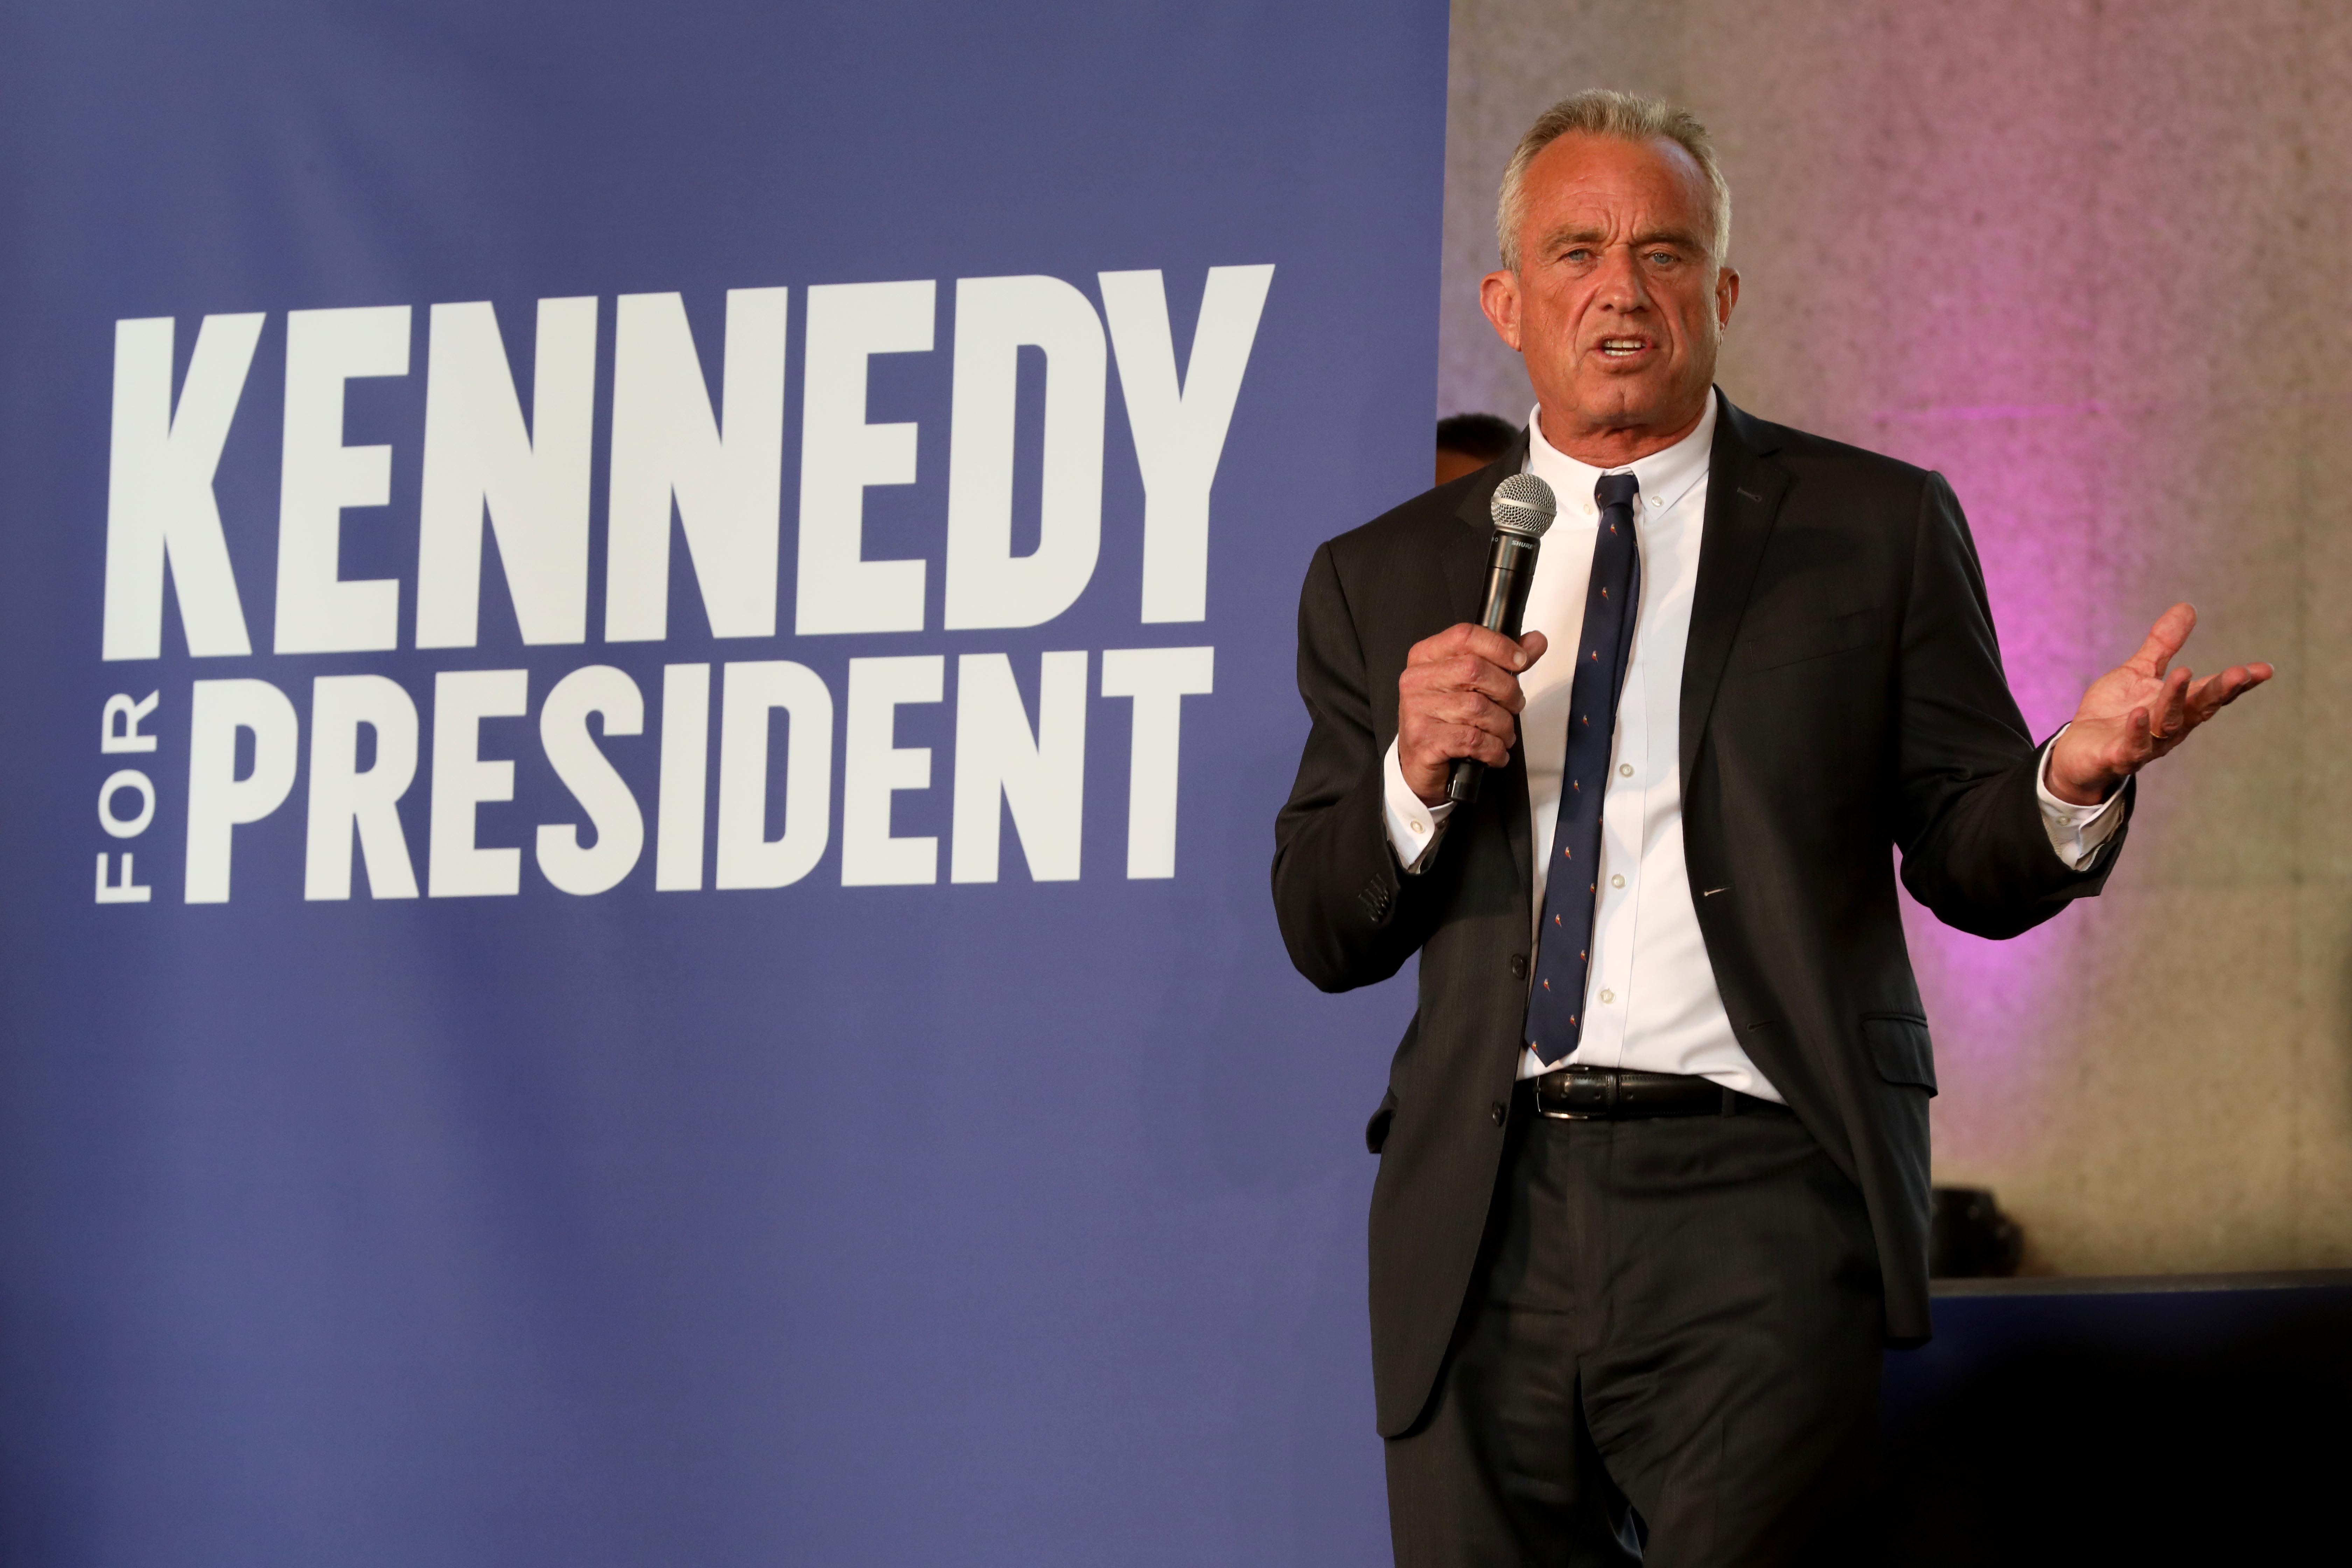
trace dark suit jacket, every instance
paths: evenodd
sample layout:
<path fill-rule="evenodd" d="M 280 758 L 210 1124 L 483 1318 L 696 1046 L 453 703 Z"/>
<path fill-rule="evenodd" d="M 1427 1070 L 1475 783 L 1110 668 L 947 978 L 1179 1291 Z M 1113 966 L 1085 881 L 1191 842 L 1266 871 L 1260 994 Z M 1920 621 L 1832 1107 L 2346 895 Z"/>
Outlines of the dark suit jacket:
<path fill-rule="evenodd" d="M 1741 1046 L 1865 1199 L 1879 1249 L 1888 1339 L 1911 1343 L 1927 1337 L 1928 1100 L 1936 1087 L 1929 1036 L 1899 922 L 1892 848 L 1911 894 L 1948 924 L 1989 938 L 2019 934 L 2100 888 L 2122 835 L 2080 874 L 2052 851 L 2035 798 L 2038 752 L 2006 686 L 1974 546 L 1954 493 L 1938 474 L 1748 416 L 1723 400 L 1717 426 L 1680 702 L 1682 806 L 1691 892 L 1725 1006 Z M 1366 1136 L 1381 1160 L 1370 1216 L 1370 1304 L 1380 1430 L 1398 1434 L 1422 1412 L 1463 1303 L 1494 1188 L 1523 1028 L 1531 931 L 1528 789 L 1520 754 L 1453 819 L 1430 870 L 1404 877 L 1384 835 L 1382 758 L 1397 730 L 1398 679 L 1413 643 L 1479 614 L 1492 489 L 1524 461 L 1525 438 L 1496 465 L 1428 492 L 1317 550 L 1301 595 L 1298 680 L 1313 721 L 1294 790 L 1278 820 L 1272 884 L 1291 959 L 1317 986 L 1334 992 L 1386 979 L 1419 951 L 1419 1005 Z"/>

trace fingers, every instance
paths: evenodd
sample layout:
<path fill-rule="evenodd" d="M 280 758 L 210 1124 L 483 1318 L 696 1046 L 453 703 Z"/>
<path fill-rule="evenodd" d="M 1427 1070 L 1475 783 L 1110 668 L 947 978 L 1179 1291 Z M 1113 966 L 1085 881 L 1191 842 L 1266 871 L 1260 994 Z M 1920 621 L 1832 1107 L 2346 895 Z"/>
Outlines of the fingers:
<path fill-rule="evenodd" d="M 1409 779 L 1437 776 L 1453 759 L 1469 757 L 1491 766 L 1506 765 L 1517 731 L 1516 716 L 1526 705 L 1517 673 L 1532 666 L 1546 651 L 1547 639 L 1538 632 L 1516 640 L 1475 625 L 1464 623 L 1414 646 L 1399 680 L 1399 756 Z"/>
<path fill-rule="evenodd" d="M 1408 666 L 1400 679 L 1400 701 L 1406 710 L 1425 711 L 1415 705 L 1433 701 L 1442 703 L 1467 694 L 1512 714 L 1523 709 L 1526 700 L 1515 675 L 1485 660 L 1466 656 Z M 1443 708 L 1432 711 L 1449 711 Z"/>
<path fill-rule="evenodd" d="M 2172 670 L 2166 678 L 2155 702 L 2147 710 L 2152 734 L 2158 741 L 2175 738 L 2194 721 L 2189 715 L 2187 700 L 2191 676 L 2187 668 Z"/>
<path fill-rule="evenodd" d="M 1500 633 L 1468 622 L 1454 626 L 1414 646 L 1408 654 L 1408 667 L 1470 657 L 1515 673 L 1530 668 L 1542 650 L 1542 634 L 1530 632 L 1527 637 L 1538 645 L 1532 651 Z"/>
<path fill-rule="evenodd" d="M 1400 731 L 1409 731 L 1417 723 L 1477 726 L 1506 737 L 1516 731 L 1516 715 L 1524 706 L 1524 697 L 1512 677 L 1466 660 L 1409 669 L 1400 682 Z"/>
<path fill-rule="evenodd" d="M 2189 686 L 2181 697 L 2179 729 L 2176 731 L 2168 725 L 2159 727 L 2164 737 L 2170 740 L 2209 721 L 2219 710 L 2274 676 L 2274 668 L 2263 662 L 2250 666 L 2236 666 Z M 2187 672 L 2175 671 L 2176 679 Z M 2171 682 L 2168 682 L 2167 696 L 2170 694 Z"/>
<path fill-rule="evenodd" d="M 1546 641 L 1540 633 L 1529 633 L 1524 643 L 1466 623 L 1414 646 L 1400 680 L 1401 700 L 1409 706 L 1419 695 L 1449 692 L 1473 692 L 1514 714 L 1523 710 L 1525 700 L 1517 681 L 1517 672 L 1528 668 L 1545 652 Z"/>
<path fill-rule="evenodd" d="M 1414 725 L 1472 727 L 1508 739 L 1517 733 L 1515 710 L 1475 690 L 1441 689 L 1418 692 L 1405 698 L 1401 701 L 1400 732 Z"/>
<path fill-rule="evenodd" d="M 1471 757 L 1493 766 L 1505 766 L 1517 734 L 1514 716 L 1499 706 L 1469 693 L 1439 693 L 1407 702 L 1401 711 L 1398 742 L 1401 763 L 1409 776 L 1441 770 L 1454 758 Z"/>
<path fill-rule="evenodd" d="M 2195 627 L 2197 617 L 2193 605 L 2183 602 L 2173 605 L 2159 616 L 2141 647 L 2126 663 L 2153 679 L 2164 676 L 2171 659 L 2177 654 Z"/>
<path fill-rule="evenodd" d="M 2225 706 L 2248 690 L 2272 679 L 2275 672 L 2273 667 L 2266 663 L 2258 663 L 2249 666 L 2233 666 L 2219 678 L 2222 682 L 2222 692 L 2216 706 Z"/>
<path fill-rule="evenodd" d="M 1494 769 L 1508 765 L 1511 738 L 1479 726 L 1437 725 L 1423 729 L 1417 737 L 1423 743 L 1413 749 L 1415 760 L 1425 759 L 1443 764 L 1460 758 L 1472 758 Z"/>
<path fill-rule="evenodd" d="M 2249 667 L 2234 666 L 2224 671 L 2194 683 L 2187 696 L 2189 721 L 2191 724 L 2200 723 L 2263 679 Z"/>
<path fill-rule="evenodd" d="M 2084 786 L 2104 775 L 2110 781 L 2126 777 L 2180 745 L 2188 734 L 2248 690 L 2274 678 L 2274 668 L 2266 663 L 2233 666 L 2199 680 L 2185 668 L 2157 674 L 2194 623 L 2194 611 L 2182 604 L 2167 612 L 2130 666 L 2111 673 L 2094 687 L 2052 758 L 2053 788 L 2060 784 L 2062 752 L 2063 781 L 2069 787 Z M 2116 705 L 2102 711 L 2101 690 L 2120 683 L 2120 689 L 2109 692 Z M 2123 700 L 2137 704 L 2123 710 Z"/>
<path fill-rule="evenodd" d="M 2225 671 L 2195 682 L 2184 695 L 2184 727 L 2192 728 L 2206 721 L 2243 688 L 2231 688 L 2229 678 L 2232 672 Z"/>

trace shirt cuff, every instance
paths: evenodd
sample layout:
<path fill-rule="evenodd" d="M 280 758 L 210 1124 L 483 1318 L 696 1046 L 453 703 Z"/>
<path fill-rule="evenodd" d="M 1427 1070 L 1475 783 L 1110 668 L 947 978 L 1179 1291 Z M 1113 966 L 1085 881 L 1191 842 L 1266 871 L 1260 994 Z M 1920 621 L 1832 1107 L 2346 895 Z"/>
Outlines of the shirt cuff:
<path fill-rule="evenodd" d="M 2052 750 L 2067 727 L 2063 727 L 2044 748 L 2037 768 L 2037 794 L 2045 830 L 2053 851 L 2072 870 L 2082 871 L 2115 835 L 2123 820 L 2119 808 L 2125 793 L 2120 786 L 2104 802 L 2094 805 L 2083 805 L 2061 800 L 2049 788 L 2047 776 Z"/>
<path fill-rule="evenodd" d="M 1423 802 L 1408 784 L 1402 775 L 1398 744 L 1393 740 L 1384 757 L 1384 816 L 1389 842 L 1404 874 L 1416 875 L 1426 869 L 1455 805 L 1449 800 L 1433 807 Z"/>

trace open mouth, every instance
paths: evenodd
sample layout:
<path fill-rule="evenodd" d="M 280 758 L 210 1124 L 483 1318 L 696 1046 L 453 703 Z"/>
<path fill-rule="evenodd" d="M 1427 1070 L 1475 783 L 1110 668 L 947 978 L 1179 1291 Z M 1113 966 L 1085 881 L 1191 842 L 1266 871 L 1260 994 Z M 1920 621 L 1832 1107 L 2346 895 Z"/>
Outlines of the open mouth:
<path fill-rule="evenodd" d="M 1613 360 L 1626 360 L 1635 357 L 1651 346 L 1647 339 L 1637 337 L 1613 337 L 1601 340 L 1599 349 L 1603 357 Z"/>

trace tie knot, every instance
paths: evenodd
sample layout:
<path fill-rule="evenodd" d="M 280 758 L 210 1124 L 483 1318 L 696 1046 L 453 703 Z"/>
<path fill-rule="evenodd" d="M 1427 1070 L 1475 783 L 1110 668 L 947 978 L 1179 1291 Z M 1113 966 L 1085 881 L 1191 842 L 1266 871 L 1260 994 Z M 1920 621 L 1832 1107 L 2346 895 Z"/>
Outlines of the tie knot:
<path fill-rule="evenodd" d="M 1597 506 L 1603 510 L 1620 507 L 1630 507 L 1639 491 L 1638 479 L 1631 472 L 1603 474 L 1596 482 L 1594 493 Z"/>

